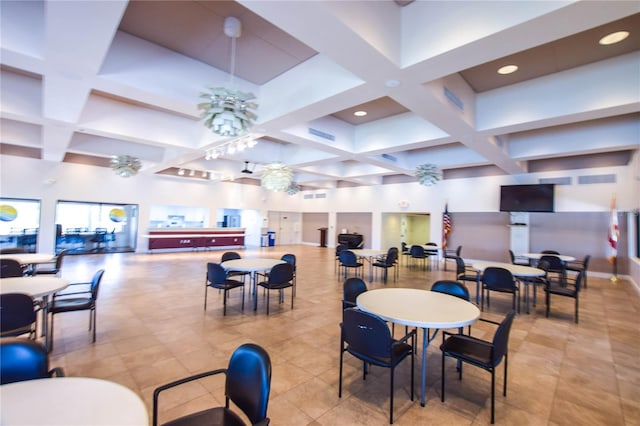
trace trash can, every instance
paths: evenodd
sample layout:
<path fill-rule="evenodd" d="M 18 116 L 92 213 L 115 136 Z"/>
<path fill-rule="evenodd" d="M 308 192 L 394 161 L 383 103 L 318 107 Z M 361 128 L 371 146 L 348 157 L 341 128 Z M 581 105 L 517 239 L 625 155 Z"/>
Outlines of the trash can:
<path fill-rule="evenodd" d="M 261 237 L 261 247 L 266 247 L 268 246 L 268 242 L 269 238 L 267 234 L 262 234 Z"/>
<path fill-rule="evenodd" d="M 275 246 L 275 231 L 269 231 L 267 232 L 268 236 L 268 245 L 271 246 Z"/>

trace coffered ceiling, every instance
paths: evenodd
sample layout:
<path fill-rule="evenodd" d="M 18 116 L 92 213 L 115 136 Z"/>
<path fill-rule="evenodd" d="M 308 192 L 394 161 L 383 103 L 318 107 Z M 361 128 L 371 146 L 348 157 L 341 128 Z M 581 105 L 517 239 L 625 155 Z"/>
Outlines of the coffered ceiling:
<path fill-rule="evenodd" d="M 276 160 L 292 167 L 295 181 L 307 189 L 412 181 L 417 164 L 435 163 L 447 178 L 493 174 L 525 174 L 531 172 L 625 164 L 640 147 L 640 3 L 623 1 L 538 2 L 422 1 L 96 1 L 1 1 L 1 154 L 108 167 L 111 155 L 126 154 L 141 158 L 144 173 L 157 175 L 159 179 L 229 179 L 248 184 L 259 184 L 261 167 Z M 210 86 L 232 86 L 255 93 L 259 107 L 253 135 L 259 142 L 254 148 L 207 160 L 207 150 L 228 142 L 203 126 L 197 107 L 200 93 Z M 237 39 L 235 71 L 231 76 L 231 40 L 223 32 L 224 19 L 232 15 L 242 22 L 242 35 Z M 602 36 L 621 29 L 631 32 L 627 40 L 606 47 L 597 43 Z M 514 74 L 499 75 L 496 69 L 509 63 L 520 67 Z M 247 160 L 254 174 L 241 173 Z M 366 116 L 354 116 L 355 111 L 367 111 Z"/>

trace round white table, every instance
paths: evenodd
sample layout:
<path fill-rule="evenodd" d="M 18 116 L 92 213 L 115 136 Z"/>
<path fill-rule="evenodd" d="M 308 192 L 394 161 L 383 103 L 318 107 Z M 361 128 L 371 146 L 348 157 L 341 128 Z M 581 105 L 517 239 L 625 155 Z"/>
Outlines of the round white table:
<path fill-rule="evenodd" d="M 11 293 L 22 293 L 27 294 L 36 299 L 41 297 L 43 305 L 42 326 L 44 331 L 45 343 L 45 347 L 48 351 L 50 347 L 48 323 L 48 296 L 64 289 L 69 285 L 68 280 L 55 276 L 35 276 L 33 277 L 20 277 L 4 278 L 0 279 L 0 294 Z"/>
<path fill-rule="evenodd" d="M 45 253 L 18 253 L 14 254 L 4 254 L 0 255 L 0 259 L 13 259 L 17 261 L 22 265 L 32 265 L 44 263 L 48 263 L 55 262 L 56 258 L 55 254 Z"/>
<path fill-rule="evenodd" d="M 0 259 L 11 259 L 15 260 L 19 263 L 24 267 L 26 267 L 27 271 L 32 272 L 35 265 L 40 264 L 52 263 L 56 261 L 56 257 L 54 254 L 46 253 L 17 253 L 15 254 L 1 254 Z"/>
<path fill-rule="evenodd" d="M 369 279 L 372 280 L 373 278 L 373 267 L 372 265 L 375 259 L 379 258 L 387 254 L 387 251 L 370 249 L 350 249 L 357 257 L 364 259 L 368 262 L 369 266 Z"/>
<path fill-rule="evenodd" d="M 516 277 L 521 278 L 526 287 L 525 293 L 526 309 L 527 314 L 530 313 L 529 290 L 529 286 L 530 280 L 543 276 L 547 273 L 543 270 L 538 268 L 527 266 L 500 262 L 480 261 L 472 263 L 472 267 L 476 270 L 481 273 L 488 267 L 497 267 L 509 270 L 515 278 Z M 480 282 L 477 283 L 477 291 L 480 292 Z"/>
<path fill-rule="evenodd" d="M 257 310 L 256 284 L 256 274 L 259 272 L 268 273 L 275 265 L 285 263 L 287 263 L 280 259 L 264 258 L 243 258 L 239 259 L 234 259 L 223 262 L 220 264 L 228 271 L 251 272 L 251 293 L 254 297 L 254 310 Z"/>
<path fill-rule="evenodd" d="M 563 262 L 567 262 L 576 261 L 575 257 L 566 255 L 559 255 L 543 253 L 524 253 L 519 256 L 521 256 L 529 258 L 529 259 L 538 260 L 543 256 L 555 256 L 559 258 Z"/>
<path fill-rule="evenodd" d="M 427 367 L 427 351 L 429 343 L 435 338 L 439 329 L 458 328 L 473 324 L 480 317 L 480 311 L 477 306 L 462 299 L 446 294 L 417 289 L 403 288 L 385 288 L 367 291 L 358 296 L 356 303 L 358 307 L 364 311 L 372 313 L 387 321 L 407 326 L 423 328 L 423 352 L 421 374 L 421 405 L 425 406 L 426 371 Z M 429 337 L 428 329 L 435 329 L 433 335 Z"/>
<path fill-rule="evenodd" d="M 58 377 L 18 382 L 0 386 L 0 425 L 67 425 L 109 425 L 148 426 L 148 414 L 144 403 L 138 395 L 128 388 L 116 383 L 100 379 L 80 377 Z"/>

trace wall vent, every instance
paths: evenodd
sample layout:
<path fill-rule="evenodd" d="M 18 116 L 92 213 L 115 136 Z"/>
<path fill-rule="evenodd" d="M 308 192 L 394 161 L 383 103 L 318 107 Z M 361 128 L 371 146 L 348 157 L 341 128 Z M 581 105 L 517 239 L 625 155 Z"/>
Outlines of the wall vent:
<path fill-rule="evenodd" d="M 316 193 L 315 196 L 316 199 L 322 199 L 326 198 L 326 193 Z"/>
<path fill-rule="evenodd" d="M 382 154 L 381 156 L 384 158 L 393 162 L 397 162 L 397 158 L 395 156 L 388 154 Z"/>
<path fill-rule="evenodd" d="M 572 178 L 570 177 L 557 177 L 555 178 L 543 178 L 539 179 L 539 183 L 542 184 L 546 184 L 565 185 L 571 185 L 572 183 Z"/>
<path fill-rule="evenodd" d="M 612 183 L 616 183 L 616 174 L 606 174 L 602 175 L 598 175 L 578 176 L 578 184 L 593 184 Z"/>
<path fill-rule="evenodd" d="M 457 107 L 461 110 L 464 111 L 464 105 L 462 101 L 451 91 L 446 87 L 444 87 L 444 95 Z"/>
<path fill-rule="evenodd" d="M 313 199 L 314 197 L 314 195 L 312 194 L 304 194 L 303 198 L 306 199 Z"/>
<path fill-rule="evenodd" d="M 335 136 L 331 134 L 312 128 L 308 128 L 308 133 L 331 141 L 335 141 Z"/>

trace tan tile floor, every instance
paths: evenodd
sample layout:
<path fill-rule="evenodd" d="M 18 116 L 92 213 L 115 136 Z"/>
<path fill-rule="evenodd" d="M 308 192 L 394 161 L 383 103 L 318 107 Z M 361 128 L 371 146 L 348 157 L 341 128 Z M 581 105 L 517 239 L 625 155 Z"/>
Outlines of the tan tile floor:
<path fill-rule="evenodd" d="M 258 311 L 254 312 L 248 298 L 244 312 L 240 311 L 240 292 L 232 290 L 225 318 L 222 314 L 222 293 L 210 290 L 207 312 L 203 311 L 205 262 L 219 260 L 222 251 L 149 254 L 103 254 L 66 257 L 62 275 L 73 281 L 87 281 L 98 268 L 106 269 L 99 298 L 97 343 L 91 344 L 87 312 L 61 314 L 56 317 L 55 346 L 51 355 L 52 365 L 65 367 L 67 375 L 97 377 L 125 384 L 139 394 L 150 407 L 154 387 L 189 374 L 225 366 L 232 351 L 243 342 L 255 342 L 265 347 L 272 358 L 273 374 L 269 413 L 273 425 L 388 425 L 388 369 L 373 368 L 365 383 L 361 378 L 361 363 L 346 354 L 345 380 L 342 399 L 337 397 L 342 280 L 335 275 L 333 249 L 307 246 L 279 246 L 239 251 L 244 257 L 279 257 L 287 251 L 298 256 L 298 284 L 294 310 L 290 308 L 288 296 L 281 306 L 273 296 L 269 318 L 260 292 Z M 502 367 L 497 378 L 496 425 L 640 425 L 640 298 L 630 283 L 589 276 L 589 287 L 581 293 L 580 324 L 573 323 L 573 299 L 553 298 L 551 317 L 544 317 L 544 303 L 517 316 L 511 333 L 508 396 L 501 396 Z M 398 367 L 395 394 L 395 425 L 437 424 L 450 425 L 488 424 L 490 420 L 490 374 L 467 365 L 462 381 L 457 380 L 454 361 L 448 364 L 446 403 L 440 402 L 440 351 L 435 343 L 428 350 L 427 406 L 409 400 L 409 362 Z M 169 393 L 163 400 L 161 420 L 223 402 L 223 382 L 215 379 L 182 387 L 181 391 Z M 453 278 L 453 271 L 415 271 L 402 266 L 397 283 L 391 277 L 387 285 L 428 289 L 436 279 Z M 510 306 L 510 296 L 494 295 L 490 310 L 482 315 L 499 320 Z M 477 324 L 473 335 L 490 336 L 493 330 Z M 383 287 L 379 279 L 369 283 L 369 288 Z M 415 377 L 419 377 L 419 353 Z"/>

